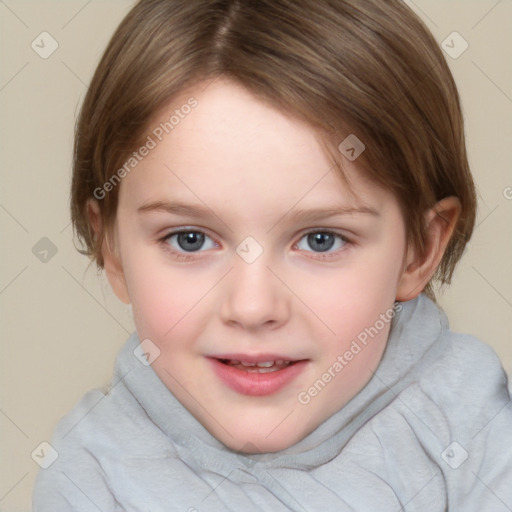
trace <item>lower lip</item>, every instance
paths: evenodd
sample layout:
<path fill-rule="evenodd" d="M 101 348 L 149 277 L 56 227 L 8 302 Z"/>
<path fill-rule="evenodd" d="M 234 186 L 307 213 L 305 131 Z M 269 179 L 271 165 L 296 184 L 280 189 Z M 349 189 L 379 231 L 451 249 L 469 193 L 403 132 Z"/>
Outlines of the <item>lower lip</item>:
<path fill-rule="evenodd" d="M 265 373 L 251 372 L 244 371 L 222 363 L 218 359 L 209 358 L 217 375 L 226 385 L 235 391 L 244 395 L 261 396 L 269 395 L 277 392 L 288 384 L 304 370 L 307 361 L 299 361 L 280 370 Z"/>

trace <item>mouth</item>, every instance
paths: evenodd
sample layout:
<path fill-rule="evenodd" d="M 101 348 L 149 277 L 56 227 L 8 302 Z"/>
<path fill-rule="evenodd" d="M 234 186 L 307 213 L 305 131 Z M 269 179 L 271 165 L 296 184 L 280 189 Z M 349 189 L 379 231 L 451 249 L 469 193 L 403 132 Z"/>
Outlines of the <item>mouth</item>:
<path fill-rule="evenodd" d="M 288 367 L 298 362 L 299 361 L 285 360 L 280 359 L 278 360 L 274 360 L 255 362 L 244 361 L 233 359 L 224 359 L 218 359 L 222 364 L 244 371 L 251 373 L 270 373 L 278 371 Z"/>
<path fill-rule="evenodd" d="M 266 354 L 258 356 L 251 356 L 239 354 L 232 354 L 218 357 L 209 357 L 214 372 L 223 384 L 240 394 L 256 396 L 261 396 L 274 394 L 284 388 L 299 376 L 307 367 L 309 360 L 288 359 L 281 355 Z"/>

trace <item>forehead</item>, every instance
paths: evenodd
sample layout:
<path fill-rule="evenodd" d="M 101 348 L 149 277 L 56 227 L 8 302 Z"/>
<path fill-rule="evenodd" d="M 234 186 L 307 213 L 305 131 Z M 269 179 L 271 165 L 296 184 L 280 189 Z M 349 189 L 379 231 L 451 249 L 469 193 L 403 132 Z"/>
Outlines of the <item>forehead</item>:
<path fill-rule="evenodd" d="M 261 101 L 240 85 L 223 78 L 196 85 L 175 98 L 153 118 L 146 132 L 156 145 L 122 183 L 120 205 L 127 204 L 138 207 L 146 203 L 171 198 L 181 201 L 203 201 L 235 211 L 246 211 L 252 215 L 263 216 L 265 211 L 280 209 L 289 210 L 300 203 L 300 207 L 319 206 L 323 203 L 348 205 L 377 201 L 376 188 L 363 177 L 355 164 L 347 160 L 344 164 L 345 174 L 349 177 L 356 200 L 347 190 L 334 163 L 326 154 L 320 142 L 320 135 L 308 124 Z M 183 107 L 190 104 L 193 98 L 194 108 Z"/>

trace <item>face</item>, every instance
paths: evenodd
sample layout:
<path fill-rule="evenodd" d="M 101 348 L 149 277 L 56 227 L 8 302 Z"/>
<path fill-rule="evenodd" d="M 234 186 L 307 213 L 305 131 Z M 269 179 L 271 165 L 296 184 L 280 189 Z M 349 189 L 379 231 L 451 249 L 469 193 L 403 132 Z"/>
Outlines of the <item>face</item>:
<path fill-rule="evenodd" d="M 354 195 L 350 196 L 311 127 L 261 102 L 242 87 L 220 79 L 189 91 L 157 116 L 148 134 L 158 143 L 121 182 L 115 230 L 123 285 L 133 307 L 134 319 L 140 340 L 149 339 L 161 352 L 151 366 L 177 399 L 218 439 L 236 451 L 273 452 L 294 445 L 352 399 L 369 380 L 381 359 L 389 332 L 391 314 L 404 263 L 406 243 L 404 222 L 397 202 L 391 194 L 364 179 L 355 162 L 344 162 Z M 160 142 L 153 132 L 193 96 L 198 102 Z"/>

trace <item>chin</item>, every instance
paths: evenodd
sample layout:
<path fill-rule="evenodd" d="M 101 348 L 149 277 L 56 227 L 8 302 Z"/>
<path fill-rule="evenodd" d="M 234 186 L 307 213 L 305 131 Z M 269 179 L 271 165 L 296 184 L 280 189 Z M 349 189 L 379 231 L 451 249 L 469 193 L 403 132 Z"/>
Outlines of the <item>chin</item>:
<path fill-rule="evenodd" d="M 246 437 L 235 442 L 232 441 L 228 447 L 234 451 L 247 454 L 257 454 L 274 453 L 279 452 L 295 444 L 299 440 L 290 442 L 290 439 L 286 439 L 269 441 L 268 439 L 256 438 L 251 439 Z"/>
<path fill-rule="evenodd" d="M 253 429 L 240 429 L 240 435 L 226 436 L 224 432 L 224 438 L 216 437 L 229 448 L 234 451 L 248 454 L 269 453 L 273 453 L 282 451 L 297 443 L 307 435 L 307 432 L 303 433 L 295 431 L 291 432 L 283 430 L 279 434 L 275 433 L 267 437 L 268 434 L 262 434 L 262 432 L 253 426 Z M 272 429 L 265 429 L 263 432 L 272 432 Z"/>

